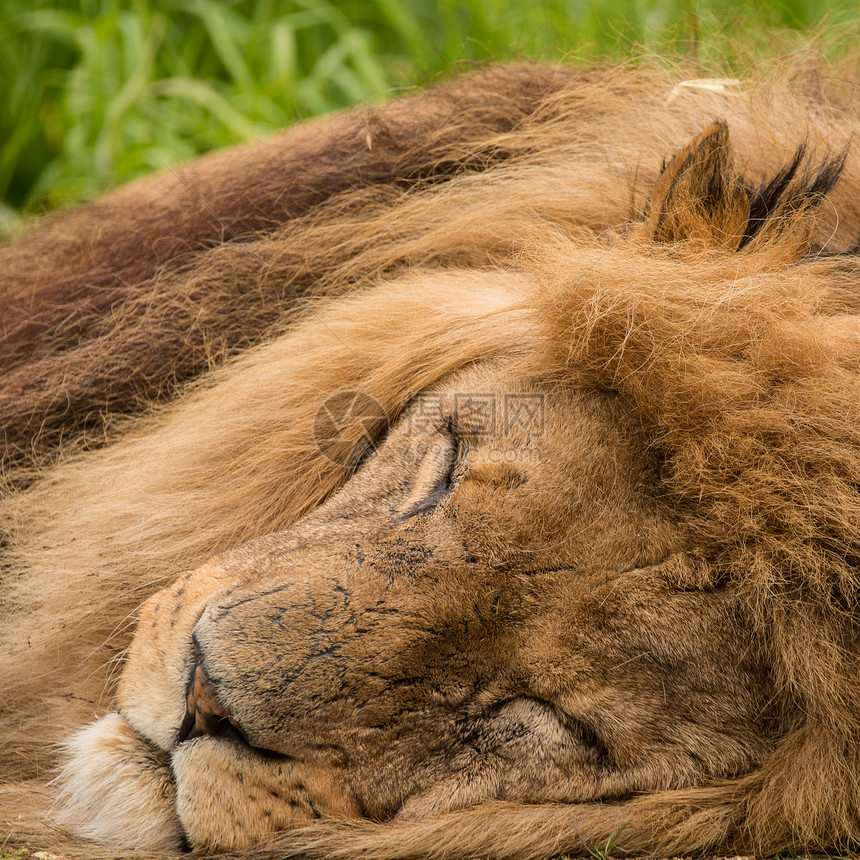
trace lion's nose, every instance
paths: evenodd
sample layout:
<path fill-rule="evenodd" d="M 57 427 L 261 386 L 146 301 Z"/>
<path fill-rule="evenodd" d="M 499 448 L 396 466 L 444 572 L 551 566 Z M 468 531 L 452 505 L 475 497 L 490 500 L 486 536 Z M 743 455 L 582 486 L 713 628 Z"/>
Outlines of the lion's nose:
<path fill-rule="evenodd" d="M 199 651 L 195 649 L 196 665 L 187 689 L 186 700 L 186 713 L 178 733 L 178 743 L 205 735 L 218 736 L 241 736 L 241 732 L 230 719 L 230 711 L 220 702 L 204 669 Z"/>

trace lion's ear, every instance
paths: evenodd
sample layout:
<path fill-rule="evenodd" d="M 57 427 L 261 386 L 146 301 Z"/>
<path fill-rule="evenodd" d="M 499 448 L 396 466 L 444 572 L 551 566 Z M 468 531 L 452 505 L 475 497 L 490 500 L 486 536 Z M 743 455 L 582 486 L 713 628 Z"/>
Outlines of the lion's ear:
<path fill-rule="evenodd" d="M 645 221 L 634 231 L 637 238 L 659 243 L 689 242 L 711 248 L 723 248 L 730 251 L 737 250 L 744 236 L 750 213 L 749 195 L 733 169 L 733 160 L 727 124 L 723 121 L 716 121 L 709 126 L 666 164 L 653 189 Z"/>

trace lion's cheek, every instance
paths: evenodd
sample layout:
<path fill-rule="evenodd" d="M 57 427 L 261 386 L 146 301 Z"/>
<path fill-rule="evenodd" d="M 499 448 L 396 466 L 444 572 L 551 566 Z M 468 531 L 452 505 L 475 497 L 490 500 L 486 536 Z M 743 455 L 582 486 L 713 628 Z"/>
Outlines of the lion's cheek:
<path fill-rule="evenodd" d="M 168 758 L 133 730 L 120 714 L 110 714 L 76 733 L 65 744 L 67 760 L 58 780 L 61 787 L 56 815 L 58 823 L 82 836 L 128 848 L 152 850 L 173 850 L 183 846 L 183 833 L 175 812 L 175 787 Z"/>
<path fill-rule="evenodd" d="M 298 827 L 320 817 L 360 818 L 358 805 L 335 772 L 283 758 L 267 758 L 231 742 L 205 737 L 181 745 L 173 756 L 173 768 L 177 787 L 176 808 L 190 846 L 196 851 L 217 852 L 244 850 L 281 831 Z"/>

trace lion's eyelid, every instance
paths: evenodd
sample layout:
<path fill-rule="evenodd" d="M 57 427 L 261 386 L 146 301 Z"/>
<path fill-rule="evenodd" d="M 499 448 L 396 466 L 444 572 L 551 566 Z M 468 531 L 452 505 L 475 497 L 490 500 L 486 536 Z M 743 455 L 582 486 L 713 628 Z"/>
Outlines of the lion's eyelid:
<path fill-rule="evenodd" d="M 455 474 L 465 461 L 464 452 L 464 443 L 456 429 L 452 419 L 448 419 L 444 427 L 435 437 L 445 439 L 444 448 L 440 448 L 439 443 L 431 443 L 421 461 L 416 478 L 416 488 L 433 483 L 429 491 L 414 493 L 407 498 L 405 509 L 399 518 L 401 522 L 423 513 L 433 510 L 443 501 L 449 497 L 458 483 Z"/>

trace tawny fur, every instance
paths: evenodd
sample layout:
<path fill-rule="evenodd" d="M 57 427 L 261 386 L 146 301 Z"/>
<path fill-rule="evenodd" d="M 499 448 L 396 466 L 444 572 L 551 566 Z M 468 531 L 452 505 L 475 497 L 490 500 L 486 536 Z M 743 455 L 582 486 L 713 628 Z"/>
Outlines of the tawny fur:
<path fill-rule="evenodd" d="M 350 473 L 322 458 L 309 437 L 314 414 L 325 393 L 354 388 L 371 393 L 394 419 L 414 393 L 475 362 L 526 347 L 523 368 L 622 395 L 665 460 L 661 486 L 702 565 L 698 589 L 729 582 L 741 593 L 745 616 L 767 645 L 778 691 L 795 705 L 778 746 L 760 767 L 731 781 L 596 804 L 487 804 L 409 823 L 327 822 L 292 832 L 257 856 L 492 857 L 538 858 L 601 846 L 617 832 L 625 850 L 647 853 L 849 847 L 860 841 L 860 722 L 856 716 L 860 453 L 857 406 L 860 335 L 857 257 L 847 253 L 860 235 L 860 162 L 852 150 L 829 196 L 780 210 L 738 251 L 743 221 L 731 190 L 718 214 L 703 212 L 681 181 L 661 233 L 649 220 L 667 197 L 653 192 L 663 166 L 715 120 L 725 120 L 732 144 L 732 188 L 765 183 L 806 143 L 810 164 L 843 151 L 860 126 L 851 102 L 819 78 L 777 83 L 765 74 L 725 93 L 675 86 L 688 72 L 498 68 L 382 109 L 328 120 L 267 143 L 205 159 L 180 173 L 141 181 L 95 205 L 61 217 L 4 251 L 5 361 L 0 406 L 6 438 L 6 556 L 2 597 L 3 809 L 14 839 L 35 839 L 95 858 L 100 851 L 15 814 L 39 804 L 56 760 L 50 745 L 111 704 L 118 657 L 127 646 L 139 604 L 182 572 L 249 538 L 285 529 L 332 494 Z"/>

